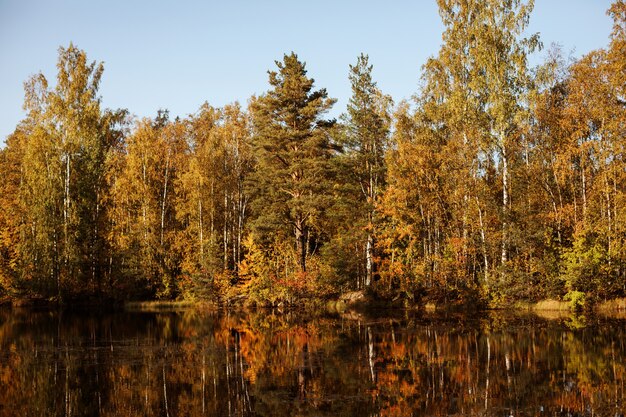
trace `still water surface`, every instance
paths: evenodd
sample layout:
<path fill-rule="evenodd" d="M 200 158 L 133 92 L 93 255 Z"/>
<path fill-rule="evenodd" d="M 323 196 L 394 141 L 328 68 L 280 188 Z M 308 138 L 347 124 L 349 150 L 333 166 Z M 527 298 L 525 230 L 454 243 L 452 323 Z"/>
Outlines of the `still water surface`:
<path fill-rule="evenodd" d="M 415 314 L 369 317 L 330 315 L 314 318 L 300 314 L 279 314 L 266 311 L 244 313 L 183 311 L 174 312 L 90 314 L 21 310 L 0 310 L 0 416 L 423 416 L 471 415 L 504 416 L 614 416 L 623 414 L 626 371 L 625 321 L 618 319 L 548 319 L 531 316 L 505 316 L 493 313 L 484 318 Z"/>

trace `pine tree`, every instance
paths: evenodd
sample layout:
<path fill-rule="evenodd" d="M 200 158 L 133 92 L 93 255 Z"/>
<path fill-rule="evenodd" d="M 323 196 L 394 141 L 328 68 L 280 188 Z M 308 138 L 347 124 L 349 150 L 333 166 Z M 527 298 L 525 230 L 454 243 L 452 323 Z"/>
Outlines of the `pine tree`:
<path fill-rule="evenodd" d="M 314 80 L 307 77 L 304 65 L 293 52 L 276 63 L 278 71 L 269 71 L 269 82 L 272 89 L 252 103 L 251 109 L 254 133 L 253 142 L 258 159 L 253 181 L 256 194 L 255 211 L 257 216 L 255 227 L 259 235 L 267 237 L 271 234 L 283 233 L 285 237 L 292 234 L 298 256 L 300 270 L 305 273 L 307 258 L 323 230 L 316 230 L 317 220 L 328 203 L 326 178 L 328 161 L 332 154 L 328 132 L 335 122 L 322 119 L 323 115 L 336 101 L 329 98 L 325 89 L 313 90 Z"/>
<path fill-rule="evenodd" d="M 390 108 L 392 104 L 391 97 L 384 95 L 378 88 L 371 75 L 372 67 L 369 63 L 369 56 L 361 54 L 358 58 L 355 66 L 350 65 L 349 79 L 351 83 L 352 93 L 344 119 L 346 130 L 344 145 L 348 162 L 352 176 L 349 180 L 355 182 L 360 190 L 361 197 L 358 206 L 353 209 L 362 211 L 365 224 L 365 286 L 371 285 L 375 269 L 374 262 L 374 253 L 377 218 L 377 205 L 379 196 L 384 187 L 386 170 L 384 155 L 387 145 L 391 121 Z"/>

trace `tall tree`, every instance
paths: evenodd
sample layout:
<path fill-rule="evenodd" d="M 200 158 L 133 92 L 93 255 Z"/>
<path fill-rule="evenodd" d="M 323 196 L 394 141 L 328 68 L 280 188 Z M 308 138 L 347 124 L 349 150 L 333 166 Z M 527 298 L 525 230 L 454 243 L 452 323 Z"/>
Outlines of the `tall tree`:
<path fill-rule="evenodd" d="M 98 90 L 104 68 L 102 63 L 88 63 L 85 52 L 70 44 L 68 48 L 59 48 L 57 84 L 54 89 L 48 91 L 48 82 L 41 73 L 27 81 L 25 106 L 29 113 L 29 122 L 33 127 L 27 143 L 23 162 L 25 175 L 23 196 L 28 218 L 24 224 L 24 258 L 32 261 L 30 270 L 36 275 L 46 275 L 56 282 L 56 293 L 61 298 L 71 287 L 73 291 L 93 291 L 100 288 L 100 279 L 106 257 L 106 211 L 102 203 L 108 187 L 105 175 L 110 150 L 121 140 L 121 132 L 115 127 L 124 121 L 125 111 L 101 110 Z"/>
<path fill-rule="evenodd" d="M 494 284 L 492 272 L 499 264 L 503 271 L 509 264 L 514 219 L 511 200 L 513 170 L 518 164 L 526 114 L 524 94 L 529 83 L 526 57 L 538 44 L 537 37 L 523 38 L 532 4 L 521 1 L 439 0 L 438 5 L 445 28 L 442 46 L 437 56 L 430 59 L 424 67 L 423 87 L 417 98 L 417 109 L 411 116 L 405 108 L 397 114 L 393 148 L 389 155 L 389 187 L 385 197 L 385 212 L 389 214 L 387 248 L 396 264 L 434 291 L 443 290 L 444 297 L 467 290 L 475 290 L 479 272 L 486 283 Z"/>
<path fill-rule="evenodd" d="M 612 297 L 622 294 L 626 290 L 623 252 L 624 244 L 624 189 L 623 184 L 625 168 L 623 158 L 625 143 L 626 101 L 624 97 L 626 42 L 626 6 L 623 1 L 616 1 L 608 11 L 614 22 L 609 48 L 590 52 L 571 66 L 571 74 L 567 82 L 567 91 L 561 123 L 567 128 L 563 139 L 568 145 L 569 163 L 567 167 L 571 174 L 568 178 L 572 189 L 574 228 L 571 245 L 564 248 L 562 270 L 566 288 L 571 291 L 579 291 L 604 297 Z"/>
<path fill-rule="evenodd" d="M 5 148 L 0 149 L 0 178 L 4 179 L 0 183 L 0 292 L 15 292 L 21 286 L 20 275 L 23 264 L 20 252 L 20 233 L 21 223 L 24 218 L 24 209 L 20 197 L 24 174 L 22 167 L 23 161 L 23 154 L 28 134 L 28 127 L 23 123 L 17 127 L 13 133 L 7 137 Z"/>
<path fill-rule="evenodd" d="M 252 167 L 252 156 L 250 148 L 249 120 L 247 115 L 237 103 L 217 109 L 205 104 L 190 121 L 190 147 L 189 154 L 179 179 L 176 209 L 182 228 L 178 246 L 183 255 L 183 273 L 188 274 L 193 278 L 195 290 L 202 291 L 209 289 L 205 284 L 210 283 L 217 274 L 227 274 L 236 273 L 239 263 L 242 259 L 242 242 L 247 216 L 249 197 L 244 187 L 244 182 Z"/>
<path fill-rule="evenodd" d="M 178 241 L 183 260 L 183 273 L 188 275 L 195 281 L 215 272 L 220 260 L 220 256 L 217 250 L 217 245 L 219 233 L 219 225 L 217 219 L 219 213 L 218 206 L 220 202 L 219 193 L 220 184 L 218 173 L 221 167 L 220 158 L 222 152 L 220 144 L 216 142 L 214 132 L 218 125 L 221 114 L 220 110 L 205 103 L 189 121 L 189 154 L 185 159 L 178 181 L 176 208 L 176 212 L 182 227 Z"/>
<path fill-rule="evenodd" d="M 247 219 L 249 201 L 250 197 L 244 187 L 246 178 L 250 174 L 253 164 L 253 159 L 250 142 L 250 122 L 248 116 L 237 103 L 223 107 L 223 121 L 217 132 L 223 147 L 222 182 L 224 187 L 223 194 L 224 209 L 222 231 L 223 269 L 236 271 L 242 259 L 242 241 Z"/>
<path fill-rule="evenodd" d="M 133 279 L 138 285 L 161 297 L 171 297 L 177 295 L 179 289 L 176 282 L 179 266 L 178 252 L 171 250 L 178 227 L 176 220 L 175 202 L 176 188 L 182 158 L 185 154 L 187 145 L 185 124 L 179 120 L 170 123 L 167 112 L 160 112 L 154 120 L 146 119 L 138 121 L 134 131 L 127 140 L 126 155 L 123 166 L 115 179 L 114 190 L 115 211 L 113 219 L 115 230 L 114 236 L 120 255 L 120 268 L 126 278 Z"/>
<path fill-rule="evenodd" d="M 361 192 L 360 206 L 358 209 L 363 211 L 363 217 L 365 221 L 365 286 L 371 285 L 375 269 L 374 262 L 374 236 L 376 235 L 378 198 L 385 184 L 386 169 L 384 155 L 388 141 L 391 121 L 390 108 L 392 104 L 392 99 L 381 92 L 372 78 L 372 67 L 369 63 L 369 56 L 361 54 L 354 66 L 350 65 L 349 79 L 351 83 L 352 94 L 347 107 L 347 113 L 344 117 L 346 132 L 344 145 L 353 178 Z"/>
<path fill-rule="evenodd" d="M 336 100 L 329 98 L 325 89 L 313 90 L 314 80 L 307 77 L 304 65 L 293 52 L 276 63 L 278 71 L 269 71 L 269 82 L 272 88 L 254 102 L 251 108 L 254 133 L 253 142 L 258 159 L 254 179 L 257 196 L 255 205 L 257 214 L 256 229 L 261 233 L 265 230 L 275 234 L 281 230 L 293 235 L 298 256 L 299 269 L 306 272 L 307 257 L 320 231 L 315 232 L 316 220 L 328 203 L 327 192 L 327 163 L 331 155 L 329 132 L 335 121 L 323 120 L 323 116 Z"/>
<path fill-rule="evenodd" d="M 478 130 L 465 124 L 478 134 L 478 141 L 471 145 L 467 128 L 462 133 L 464 147 L 472 146 L 480 152 L 470 159 L 479 162 L 493 160 L 497 165 L 501 183 L 500 222 L 501 226 L 500 265 L 505 268 L 509 255 L 511 215 L 512 168 L 519 145 L 525 113 L 524 96 L 530 81 L 527 65 L 527 55 L 540 46 L 538 35 L 523 38 L 534 3 L 532 0 L 525 2 L 521 0 L 502 1 L 457 1 L 439 0 L 440 14 L 446 27 L 442 49 L 440 55 L 448 58 L 443 61 L 443 72 L 448 79 L 445 83 L 449 86 L 450 97 L 444 97 L 452 114 L 463 117 L 468 114 L 470 123 L 480 122 Z M 481 177 L 481 170 L 477 169 L 476 174 Z"/>

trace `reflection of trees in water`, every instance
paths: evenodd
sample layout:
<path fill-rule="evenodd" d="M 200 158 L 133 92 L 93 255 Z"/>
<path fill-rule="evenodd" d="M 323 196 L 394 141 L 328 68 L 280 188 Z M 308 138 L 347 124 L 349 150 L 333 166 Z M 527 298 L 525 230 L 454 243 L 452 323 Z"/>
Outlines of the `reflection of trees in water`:
<path fill-rule="evenodd" d="M 219 416 L 252 415 L 274 416 L 339 415 L 447 415 L 500 414 L 508 411 L 533 415 L 539 412 L 613 414 L 623 406 L 626 354 L 622 324 L 605 321 L 577 330 L 539 319 L 510 323 L 493 320 L 477 324 L 430 320 L 383 320 L 369 323 L 331 318 L 303 320 L 295 315 L 206 313 L 118 314 L 100 316 L 0 311 L 0 415 L 14 416 L 69 415 Z"/>

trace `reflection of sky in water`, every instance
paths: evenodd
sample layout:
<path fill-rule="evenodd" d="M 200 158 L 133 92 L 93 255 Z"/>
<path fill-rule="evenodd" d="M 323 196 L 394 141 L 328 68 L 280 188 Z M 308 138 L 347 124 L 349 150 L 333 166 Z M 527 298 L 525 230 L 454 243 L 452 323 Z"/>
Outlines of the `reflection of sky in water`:
<path fill-rule="evenodd" d="M 308 319 L 291 314 L 276 315 L 265 311 L 250 314 L 185 312 L 171 313 L 125 313 L 97 315 L 1 310 L 0 323 L 0 416 L 68 415 L 220 415 L 304 416 L 517 415 L 614 415 L 623 409 L 626 355 L 623 320 L 578 318 L 574 327 L 570 317 L 546 319 L 534 316 L 497 316 L 486 319 L 468 319 L 415 316 L 368 319 L 336 316 Z"/>

